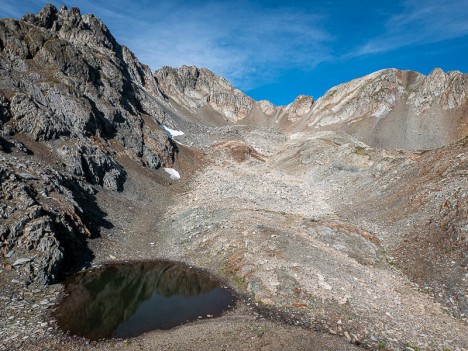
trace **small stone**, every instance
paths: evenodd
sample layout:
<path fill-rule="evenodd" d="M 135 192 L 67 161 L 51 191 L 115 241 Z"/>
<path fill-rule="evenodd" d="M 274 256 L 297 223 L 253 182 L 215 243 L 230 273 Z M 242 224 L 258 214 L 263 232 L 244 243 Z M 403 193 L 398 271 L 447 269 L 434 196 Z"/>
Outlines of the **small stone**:
<path fill-rule="evenodd" d="M 50 302 L 46 299 L 43 300 L 38 303 L 41 305 L 45 305 L 49 303 Z"/>
<path fill-rule="evenodd" d="M 14 254 L 15 250 L 11 250 L 4 256 L 7 258 L 13 257 L 11 256 Z"/>
<path fill-rule="evenodd" d="M 351 337 L 347 331 L 346 332 L 345 330 L 344 335 L 348 341 L 351 341 Z"/>
<path fill-rule="evenodd" d="M 28 180 L 38 180 L 39 178 L 31 174 L 26 172 L 21 172 L 23 173 L 19 173 L 18 176 L 23 179 Z"/>
<path fill-rule="evenodd" d="M 319 286 L 327 290 L 332 290 L 332 286 L 327 283 L 324 281 L 319 281 Z"/>
<path fill-rule="evenodd" d="M 338 300 L 338 303 L 341 305 L 343 305 L 347 303 L 348 301 L 348 300 L 347 296 L 343 297 L 342 299 Z"/>
<path fill-rule="evenodd" d="M 27 263 L 31 261 L 31 259 L 29 258 L 19 258 L 21 259 L 17 259 L 13 264 L 13 266 L 21 265 Z"/>
<path fill-rule="evenodd" d="M 112 255 L 109 255 L 109 258 L 113 260 L 117 258 L 116 257 Z"/>

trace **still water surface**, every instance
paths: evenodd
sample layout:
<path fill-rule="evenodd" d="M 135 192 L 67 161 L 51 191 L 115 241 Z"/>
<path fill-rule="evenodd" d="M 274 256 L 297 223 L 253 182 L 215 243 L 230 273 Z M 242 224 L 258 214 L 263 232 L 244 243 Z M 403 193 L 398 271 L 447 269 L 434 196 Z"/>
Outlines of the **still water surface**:
<path fill-rule="evenodd" d="M 236 296 L 220 282 L 197 270 L 182 264 L 162 261 L 159 262 L 127 263 L 114 265 L 82 272 L 68 278 L 65 283 L 66 295 L 56 310 L 55 315 L 60 327 L 74 335 L 83 336 L 92 340 L 107 338 L 124 338 L 136 336 L 155 329 L 168 329 L 201 318 L 218 316 L 236 304 Z"/>

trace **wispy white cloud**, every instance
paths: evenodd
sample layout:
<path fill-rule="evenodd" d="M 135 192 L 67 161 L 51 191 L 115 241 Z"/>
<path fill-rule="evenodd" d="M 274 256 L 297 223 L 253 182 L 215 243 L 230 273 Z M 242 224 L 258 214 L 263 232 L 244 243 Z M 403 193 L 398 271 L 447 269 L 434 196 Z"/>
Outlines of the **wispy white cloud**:
<path fill-rule="evenodd" d="M 80 0 L 79 2 L 71 0 L 62 0 L 62 2 L 53 1 L 49 0 L 42 0 L 42 2 L 53 2 L 57 7 L 61 7 L 62 4 L 69 8 L 74 7 L 78 7 L 82 13 L 91 13 L 103 19 L 110 19 L 115 20 L 122 21 L 126 19 L 127 15 L 124 11 L 119 11 L 112 7 L 122 1 L 117 0 L 113 0 L 113 5 L 108 5 L 106 6 L 104 2 L 100 2 L 89 0 Z"/>
<path fill-rule="evenodd" d="M 107 24 L 118 41 L 128 46 L 142 62 L 155 69 L 165 65 L 178 66 L 185 64 L 206 67 L 223 76 L 243 90 L 248 90 L 270 83 L 274 85 L 295 70 L 296 74 L 308 74 L 321 63 L 343 66 L 353 61 L 348 59 L 358 56 L 379 60 L 374 54 L 385 54 L 389 62 L 399 48 L 441 42 L 439 48 L 443 48 L 443 40 L 468 36 L 468 0 L 386 0 L 377 5 L 371 0 L 365 0 L 357 2 L 292 0 L 288 1 L 250 0 L 82 0 L 0 0 L 0 17 L 19 17 L 24 13 L 37 11 L 48 1 L 59 7 L 64 4 L 70 7 L 78 5 L 83 13 L 93 13 Z"/>
<path fill-rule="evenodd" d="M 35 6 L 39 10 L 43 5 L 43 1 L 37 0 L 24 1 L 12 0 L 0 0 L 0 11 L 1 17 L 14 18 L 19 18 L 26 13 L 30 11 L 31 6 Z"/>
<path fill-rule="evenodd" d="M 5 0 L 5 1 L 6 2 L 1 4 L 2 10 L 1 9 L 2 15 L 2 17 L 15 18 L 16 18 L 22 15 L 22 14 L 18 8 L 19 7 L 15 6 L 13 1 L 9 0 Z"/>
<path fill-rule="evenodd" d="M 233 2 L 205 2 L 194 5 L 182 4 L 172 1 L 171 5 L 165 4 L 154 10 L 151 18 L 142 17 L 135 21 L 133 30 L 120 33 L 119 38 L 138 54 L 140 60 L 155 69 L 165 65 L 178 66 L 183 64 L 206 67 L 227 78 L 242 89 L 248 89 L 274 78 L 277 72 L 285 68 L 306 67 L 311 69 L 331 55 L 326 43 L 332 39 L 330 34 L 323 28 L 323 17 L 316 14 L 291 8 L 262 8 L 251 3 L 239 1 Z"/>
<path fill-rule="evenodd" d="M 423 44 L 436 43 L 444 40 L 456 38 L 468 35 L 468 2 L 465 0 L 448 0 L 444 1 L 436 0 L 427 0 L 423 1 L 415 0 L 408 0 L 403 3 L 403 9 L 400 13 L 390 16 L 385 26 L 385 32 L 370 39 L 364 44 L 357 47 L 351 54 L 351 56 L 357 56 L 369 54 L 383 53 L 411 45 L 419 45 Z"/>

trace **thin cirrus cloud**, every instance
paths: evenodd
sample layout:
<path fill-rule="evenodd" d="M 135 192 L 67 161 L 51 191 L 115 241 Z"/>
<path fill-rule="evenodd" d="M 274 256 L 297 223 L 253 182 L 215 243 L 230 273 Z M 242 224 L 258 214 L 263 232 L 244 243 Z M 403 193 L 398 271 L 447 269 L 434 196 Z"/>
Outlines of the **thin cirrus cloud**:
<path fill-rule="evenodd" d="M 164 65 L 179 66 L 183 64 L 207 67 L 219 74 L 229 78 L 232 82 L 242 88 L 247 89 L 259 82 L 273 78 L 277 69 L 305 66 L 312 68 L 329 57 L 330 53 L 327 44 L 333 37 L 322 27 L 323 17 L 318 15 L 292 8 L 262 9 L 246 2 L 243 6 L 230 2 L 207 2 L 194 6 L 186 5 L 156 10 L 151 20 L 143 19 L 137 26 L 138 35 L 122 35 L 122 40 L 138 53 L 140 59 L 155 69 Z"/>
<path fill-rule="evenodd" d="M 154 69 L 167 65 L 171 66 L 194 65 L 207 68 L 227 78 L 234 84 L 243 89 L 249 89 L 274 79 L 282 70 L 294 68 L 304 68 L 311 69 L 330 58 L 331 52 L 328 44 L 334 39 L 325 27 L 326 16 L 310 9 L 281 3 L 274 6 L 268 2 L 245 0 L 230 1 L 172 0 L 151 1 L 105 0 L 99 2 L 88 0 L 81 0 L 78 5 L 83 13 L 93 13 L 107 24 L 117 39 L 135 52 L 140 60 Z M 59 7 L 65 5 L 70 8 L 77 5 L 74 1 L 34 0 L 19 3 L 15 0 L 1 0 L 3 4 L 0 14 L 13 17 L 19 17 L 26 12 L 36 12 L 49 1 Z"/>
<path fill-rule="evenodd" d="M 468 2 L 465 0 L 449 0 L 442 2 L 438 0 L 428 0 L 424 1 L 412 0 L 408 0 L 403 3 L 403 8 L 401 12 L 391 15 L 386 22 L 385 29 L 383 33 L 369 39 L 365 44 L 358 46 L 352 51 L 350 56 L 359 56 L 389 52 L 404 47 L 412 45 L 421 45 L 440 42 L 446 40 L 462 37 L 468 34 Z"/>
<path fill-rule="evenodd" d="M 256 95 L 258 99 L 272 96 L 282 103 L 300 93 L 318 96 L 333 85 L 382 68 L 393 67 L 424 71 L 440 66 L 450 69 L 466 70 L 463 39 L 468 36 L 468 2 L 464 0 L 361 0 L 353 2 L 342 0 L 177 0 L 27 0 L 0 0 L 0 17 L 18 17 L 27 12 L 36 12 L 49 1 L 58 6 L 78 6 L 83 13 L 92 13 L 103 20 L 119 42 L 128 46 L 143 63 L 147 64 L 154 70 L 166 65 L 172 66 L 191 65 L 205 67 L 226 78 L 238 88 Z"/>

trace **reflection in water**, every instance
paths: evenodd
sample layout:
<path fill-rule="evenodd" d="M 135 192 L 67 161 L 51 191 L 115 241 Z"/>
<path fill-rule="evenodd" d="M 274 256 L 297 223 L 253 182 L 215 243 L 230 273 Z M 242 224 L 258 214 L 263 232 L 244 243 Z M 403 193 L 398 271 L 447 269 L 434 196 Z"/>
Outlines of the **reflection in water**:
<path fill-rule="evenodd" d="M 221 287 L 220 283 L 200 272 L 183 265 L 170 262 L 154 262 L 152 263 L 138 263 L 120 264 L 92 270 L 74 275 L 65 282 L 67 295 L 60 304 L 55 314 L 60 326 L 72 334 L 86 337 L 92 340 L 115 337 L 125 338 L 138 335 L 154 329 L 168 329 L 203 316 L 211 315 L 218 316 L 235 304 L 236 298 L 228 289 Z"/>

